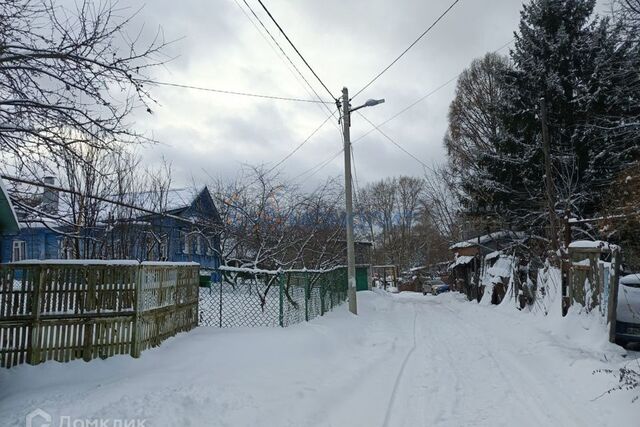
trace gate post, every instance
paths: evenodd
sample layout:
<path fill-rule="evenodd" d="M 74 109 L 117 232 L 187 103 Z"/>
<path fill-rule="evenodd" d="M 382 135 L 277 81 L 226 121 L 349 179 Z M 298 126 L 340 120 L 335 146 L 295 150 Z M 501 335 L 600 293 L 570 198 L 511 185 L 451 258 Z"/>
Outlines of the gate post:
<path fill-rule="evenodd" d="M 42 362 L 41 358 L 40 337 L 41 333 L 40 318 L 40 314 L 42 306 L 42 298 L 45 280 L 45 274 L 42 266 L 37 266 L 37 273 L 35 278 L 32 276 L 34 291 L 31 310 L 33 318 L 29 333 L 29 343 L 27 359 L 29 364 L 34 365 Z M 23 273 L 25 275 L 29 268 L 24 268 Z"/>
<path fill-rule="evenodd" d="M 139 359 L 141 351 L 141 333 L 140 314 L 142 303 L 142 265 L 138 265 L 135 269 L 135 273 L 134 277 L 135 283 L 135 296 L 132 335 L 131 352 L 131 356 Z"/>

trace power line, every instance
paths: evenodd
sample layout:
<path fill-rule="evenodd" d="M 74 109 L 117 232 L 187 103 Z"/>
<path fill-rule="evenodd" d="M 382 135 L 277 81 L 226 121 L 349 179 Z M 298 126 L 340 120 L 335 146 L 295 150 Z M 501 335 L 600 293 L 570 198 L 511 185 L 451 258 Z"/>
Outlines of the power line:
<path fill-rule="evenodd" d="M 430 168 L 426 166 L 423 162 L 407 151 L 391 138 L 382 132 L 379 128 L 398 117 L 421 102 L 425 100 L 444 88 L 460 77 L 463 73 L 461 72 L 447 81 L 410 104 L 389 118 L 382 122 L 377 127 L 370 122 L 372 126 L 372 128 L 364 134 L 352 141 L 352 145 L 361 140 L 374 131 L 379 131 L 389 140 L 393 142 L 396 146 L 416 160 L 424 167 Z M 340 155 L 342 154 L 343 150 L 341 150 L 325 159 L 300 174 L 296 175 L 293 179 L 294 181 L 301 177 L 314 172 L 305 179 L 309 179 L 329 164 Z M 500 52 L 512 43 L 513 43 L 514 39 L 512 39 L 497 49 L 493 51 L 495 53 Z"/>
<path fill-rule="evenodd" d="M 234 2 L 243 14 L 256 30 L 271 49 L 287 68 L 287 69 L 293 76 L 296 80 L 305 90 L 308 94 L 312 95 L 308 87 L 308 81 L 306 87 L 304 83 L 300 78 L 300 77 L 294 70 L 291 66 L 290 61 L 288 64 L 284 57 L 277 49 L 256 23 L 247 12 L 240 4 L 238 0 L 234 0 Z"/>
<path fill-rule="evenodd" d="M 386 67 L 380 72 L 368 83 L 354 95 L 352 96 L 352 100 L 361 93 L 371 85 L 397 62 L 414 46 L 445 17 L 448 13 L 460 0 L 456 0 L 424 31 L 416 40 L 415 40 L 397 57 Z"/>
<path fill-rule="evenodd" d="M 240 4 L 238 0 L 234 0 L 235 3 L 249 21 L 254 27 L 269 46 L 282 61 L 292 74 L 309 94 L 309 88 L 319 101 L 317 103 L 321 109 L 324 108 L 330 115 L 300 144 L 296 147 L 266 173 L 270 173 L 283 163 L 303 146 L 322 128 L 331 117 L 335 117 L 335 112 L 338 110 L 331 111 L 327 104 L 334 104 L 330 102 L 323 101 L 310 83 L 296 66 L 275 38 L 257 15 L 253 9 L 246 0 L 242 0 L 260 26 L 258 26 L 247 12 Z M 268 34 L 267 38 L 264 33 Z M 305 83 L 307 87 L 304 87 Z"/>
<path fill-rule="evenodd" d="M 147 214 L 164 216 L 179 221 L 194 224 L 193 220 L 174 215 L 164 212 L 158 212 L 142 207 L 115 200 L 105 197 L 89 194 L 84 194 L 74 190 L 41 182 L 29 180 L 4 174 L 0 174 L 0 178 L 5 179 L 5 180 L 22 184 L 30 185 L 60 192 L 90 198 L 99 201 L 139 211 Z"/>
<path fill-rule="evenodd" d="M 331 92 L 317 74 L 314 70 L 309 64 L 304 57 L 293 43 L 273 16 L 261 0 L 257 0 L 275 25 L 304 63 L 320 83 L 327 92 L 332 99 L 336 99 Z"/>
<path fill-rule="evenodd" d="M 374 126 L 377 131 L 398 148 L 405 153 L 421 164 L 424 168 L 429 169 L 429 166 L 413 154 L 407 150 L 385 133 L 377 126 L 366 117 L 359 111 L 356 112 L 370 124 L 370 125 Z"/>
<path fill-rule="evenodd" d="M 442 89 L 450 84 L 457 79 L 458 79 L 461 74 L 457 75 L 435 89 L 426 94 L 398 112 L 384 121 L 378 124 L 378 128 L 382 126 L 393 120 L 418 104 L 423 101 L 430 97 Z M 364 134 L 354 140 L 352 143 L 356 143 L 368 135 L 376 130 L 374 126 L 368 131 Z"/>
<path fill-rule="evenodd" d="M 343 153 L 344 149 L 343 148 L 332 155 L 328 158 L 320 162 L 308 169 L 297 175 L 293 178 L 293 182 L 304 176 L 310 173 L 312 173 L 305 179 L 309 179 L 339 156 Z"/>
<path fill-rule="evenodd" d="M 242 0 L 249 10 L 272 40 L 276 45 L 280 51 L 304 81 L 309 87 L 317 98 L 322 102 L 322 99 L 295 64 L 287 54 L 275 38 L 264 24 L 260 18 L 246 0 Z M 333 100 L 334 98 L 332 95 L 331 97 Z M 324 105 L 325 100 L 322 104 Z"/>
<path fill-rule="evenodd" d="M 426 94 L 410 104 L 406 107 L 399 111 L 395 114 L 377 125 L 380 127 L 395 119 L 418 104 L 427 99 L 450 84 L 458 79 L 464 72 L 461 72 L 444 83 Z M 374 126 L 368 131 L 364 134 L 352 141 L 352 144 L 357 142 L 376 130 Z M 497 53 L 504 49 L 512 43 L 513 43 L 514 39 L 512 39 L 497 49 L 492 52 Z"/>
<path fill-rule="evenodd" d="M 301 143 L 297 146 L 289 153 L 284 157 L 265 173 L 266 176 L 296 153 L 303 146 L 333 117 L 333 112 Z"/>
<path fill-rule="evenodd" d="M 307 99 L 260 94 L 251 93 L 217 89 L 168 82 L 151 81 L 149 82 L 158 85 L 189 89 L 233 95 L 251 97 L 268 99 L 288 101 L 324 104 L 334 104 L 334 102 L 323 101 L 321 100 Z"/>

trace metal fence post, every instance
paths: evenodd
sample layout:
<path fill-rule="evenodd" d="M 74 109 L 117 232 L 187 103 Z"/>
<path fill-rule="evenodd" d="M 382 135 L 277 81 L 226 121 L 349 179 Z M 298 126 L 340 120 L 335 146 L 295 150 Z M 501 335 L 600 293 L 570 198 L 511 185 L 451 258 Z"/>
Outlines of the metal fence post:
<path fill-rule="evenodd" d="M 324 308 L 325 300 L 325 293 L 326 289 L 325 285 L 326 279 L 326 273 L 320 273 L 320 276 L 318 280 L 319 281 L 320 289 L 320 294 L 321 316 L 323 316 L 325 312 L 325 306 Z"/>
<path fill-rule="evenodd" d="M 305 321 L 309 322 L 309 309 L 308 304 L 310 296 L 310 291 L 309 287 L 310 283 L 309 276 L 311 275 L 307 272 L 303 273 L 305 277 L 304 283 L 305 291 Z"/>
<path fill-rule="evenodd" d="M 220 280 L 219 285 L 219 327 L 222 328 L 223 318 L 223 290 L 222 288 L 223 284 L 223 280 Z"/>
<path fill-rule="evenodd" d="M 284 327 L 284 273 L 279 272 L 278 274 L 279 290 L 279 323 L 280 327 Z"/>

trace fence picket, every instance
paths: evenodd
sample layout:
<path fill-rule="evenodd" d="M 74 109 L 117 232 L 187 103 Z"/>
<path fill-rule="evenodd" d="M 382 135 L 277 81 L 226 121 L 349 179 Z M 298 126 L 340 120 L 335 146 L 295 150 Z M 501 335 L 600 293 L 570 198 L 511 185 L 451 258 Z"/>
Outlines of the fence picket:
<path fill-rule="evenodd" d="M 35 364 L 48 360 L 66 362 L 80 358 L 88 361 L 97 357 L 104 358 L 119 354 L 139 355 L 144 349 L 160 345 L 163 340 L 181 331 L 188 331 L 198 324 L 198 264 L 177 264 L 149 263 L 115 265 L 42 262 L 0 265 L 0 366 L 9 367 L 24 363 Z"/>

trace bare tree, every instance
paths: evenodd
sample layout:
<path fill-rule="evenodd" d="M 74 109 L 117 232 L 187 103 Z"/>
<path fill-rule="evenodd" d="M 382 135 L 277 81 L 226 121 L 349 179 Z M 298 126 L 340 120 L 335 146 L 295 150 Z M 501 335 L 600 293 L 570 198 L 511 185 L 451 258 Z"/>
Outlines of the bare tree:
<path fill-rule="evenodd" d="M 460 200 L 462 197 L 459 191 L 459 185 L 447 165 L 443 165 L 432 168 L 431 173 L 425 176 L 424 180 L 425 186 L 423 203 L 424 213 L 429 216 L 433 225 L 438 231 L 443 236 L 451 241 L 457 241 L 461 236 L 460 221 L 461 211 Z"/>
<path fill-rule="evenodd" d="M 218 181 L 213 186 L 223 225 L 221 241 L 222 256 L 227 264 L 234 267 L 272 269 L 303 268 L 322 268 L 334 265 L 342 255 L 342 245 L 339 240 L 344 232 L 344 214 L 341 208 L 342 195 L 337 181 L 330 180 L 311 193 L 302 193 L 299 189 L 268 174 L 260 167 L 245 167 L 243 175 L 233 182 Z"/>
<path fill-rule="evenodd" d="M 141 47 L 142 34 L 131 37 L 126 33 L 132 18 L 118 18 L 123 11 L 108 1 L 98 3 L 87 0 L 76 3 L 74 11 L 67 9 L 51 0 L 0 0 L 0 151 L 4 160 L 12 156 L 35 176 L 39 176 L 43 165 L 48 166 L 70 156 L 82 160 L 83 153 L 76 150 L 84 144 L 97 149 L 114 149 L 118 143 L 138 142 L 144 139 L 133 129 L 127 118 L 136 105 L 142 105 L 150 113 L 153 101 L 146 87 L 148 68 L 163 63 L 161 53 L 165 43 L 159 30 L 151 41 Z"/>

